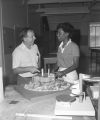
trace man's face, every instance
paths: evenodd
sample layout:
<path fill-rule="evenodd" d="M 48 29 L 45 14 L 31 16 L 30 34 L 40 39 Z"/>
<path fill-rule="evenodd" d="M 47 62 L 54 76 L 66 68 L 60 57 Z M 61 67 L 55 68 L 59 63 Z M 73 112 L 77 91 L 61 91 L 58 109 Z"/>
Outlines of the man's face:
<path fill-rule="evenodd" d="M 62 30 L 64 29 L 59 28 L 61 29 L 58 29 L 57 33 L 57 37 L 59 41 L 63 41 L 67 38 L 65 37 L 68 37 L 68 33 L 66 33 Z"/>
<path fill-rule="evenodd" d="M 33 45 L 36 38 L 34 32 L 32 31 L 28 31 L 26 37 L 24 38 L 24 42 L 28 45 L 30 46 Z"/>

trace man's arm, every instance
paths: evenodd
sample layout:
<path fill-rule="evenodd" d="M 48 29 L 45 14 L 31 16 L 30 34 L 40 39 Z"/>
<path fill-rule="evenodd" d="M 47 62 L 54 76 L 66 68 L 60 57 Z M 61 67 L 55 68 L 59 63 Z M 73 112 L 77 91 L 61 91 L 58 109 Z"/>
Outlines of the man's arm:
<path fill-rule="evenodd" d="M 79 56 L 74 56 L 73 61 L 73 62 L 72 66 L 71 66 L 63 71 L 63 75 L 64 75 L 72 71 L 77 69 L 79 65 Z"/>
<path fill-rule="evenodd" d="M 56 74 L 57 77 L 61 77 L 72 71 L 77 69 L 79 64 L 79 56 L 74 56 L 73 61 L 72 67 L 71 65 L 69 68 L 68 68 L 62 71 L 58 71 Z"/>
<path fill-rule="evenodd" d="M 13 72 L 16 74 L 19 74 L 29 72 L 33 73 L 37 72 L 41 72 L 38 70 L 39 69 L 33 66 L 29 66 L 27 67 L 21 67 L 13 68 Z"/>
<path fill-rule="evenodd" d="M 38 68 L 42 67 L 41 66 L 41 57 L 39 53 L 38 64 Z"/>

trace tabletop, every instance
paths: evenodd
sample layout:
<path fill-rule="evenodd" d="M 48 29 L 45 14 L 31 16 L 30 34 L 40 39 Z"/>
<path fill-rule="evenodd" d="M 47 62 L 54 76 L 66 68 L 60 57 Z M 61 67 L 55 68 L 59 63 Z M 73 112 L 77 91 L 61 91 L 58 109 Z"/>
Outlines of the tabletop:
<path fill-rule="evenodd" d="M 60 119 L 58 115 L 56 118 L 54 113 L 56 101 L 56 96 L 58 93 L 53 94 L 44 96 L 43 95 L 41 100 L 41 97 L 36 98 L 33 100 L 32 101 L 23 97 L 23 96 L 13 88 L 16 86 L 7 86 L 5 90 L 5 100 L 1 103 L 0 104 L 0 120 L 55 120 L 53 119 L 57 120 L 61 119 L 60 120 L 66 119 L 67 120 L 73 119 L 71 120 L 95 120 L 95 117 L 91 117 L 90 115 L 90 117 L 84 116 L 83 117 L 79 116 L 80 117 L 76 116 L 61 116 L 61 117 Z M 22 112 L 22 115 L 26 115 L 24 116 L 19 116 L 19 114 L 21 114 Z"/>

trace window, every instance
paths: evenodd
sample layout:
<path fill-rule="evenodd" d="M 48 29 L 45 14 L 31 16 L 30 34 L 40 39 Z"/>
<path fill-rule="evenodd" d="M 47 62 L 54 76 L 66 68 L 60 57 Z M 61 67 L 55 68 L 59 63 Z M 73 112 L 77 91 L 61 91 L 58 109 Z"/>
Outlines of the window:
<path fill-rule="evenodd" d="M 100 47 L 100 23 L 90 23 L 89 30 L 90 28 L 89 36 L 89 40 L 90 38 L 89 42 L 89 46 L 92 47 Z"/>

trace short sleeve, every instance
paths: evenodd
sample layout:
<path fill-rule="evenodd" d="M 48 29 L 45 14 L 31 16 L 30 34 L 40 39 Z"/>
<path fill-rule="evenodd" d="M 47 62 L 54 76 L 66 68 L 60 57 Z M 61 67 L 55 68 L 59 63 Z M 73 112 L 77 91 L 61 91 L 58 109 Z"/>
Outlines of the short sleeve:
<path fill-rule="evenodd" d="M 40 56 L 40 53 L 37 45 L 35 43 L 35 48 L 37 52 L 38 56 Z"/>
<path fill-rule="evenodd" d="M 80 56 L 80 53 L 78 45 L 74 44 L 73 49 L 73 56 Z"/>
<path fill-rule="evenodd" d="M 20 60 L 22 56 L 21 55 L 19 51 L 14 51 L 12 54 L 12 68 L 15 68 L 20 66 Z"/>

